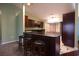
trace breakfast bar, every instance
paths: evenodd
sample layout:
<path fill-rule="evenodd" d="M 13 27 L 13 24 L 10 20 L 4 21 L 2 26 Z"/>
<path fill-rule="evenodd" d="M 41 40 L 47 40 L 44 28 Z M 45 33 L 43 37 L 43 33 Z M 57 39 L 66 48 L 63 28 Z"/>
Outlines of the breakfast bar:
<path fill-rule="evenodd" d="M 60 53 L 60 34 L 56 33 L 51 34 L 53 33 L 42 33 L 38 34 L 40 33 L 36 33 L 32 32 L 34 33 L 30 32 L 31 33 L 24 32 L 24 53 L 25 55 L 36 56 L 58 56 Z"/>

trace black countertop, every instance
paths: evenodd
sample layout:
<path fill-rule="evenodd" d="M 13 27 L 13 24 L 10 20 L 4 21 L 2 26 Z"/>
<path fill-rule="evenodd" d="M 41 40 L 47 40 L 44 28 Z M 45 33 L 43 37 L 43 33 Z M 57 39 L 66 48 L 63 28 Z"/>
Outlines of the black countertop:
<path fill-rule="evenodd" d="M 31 34 L 44 36 L 53 37 L 57 37 L 62 35 L 59 33 L 38 33 L 30 32 L 27 34 Z M 26 31 L 25 33 L 27 33 Z"/>
<path fill-rule="evenodd" d="M 32 41 L 30 41 L 31 46 L 32 45 L 31 50 L 33 46 L 35 47 L 35 44 L 40 44 L 40 42 L 45 45 L 44 45 L 42 49 L 44 49 L 45 48 L 45 50 L 41 51 L 45 53 L 45 56 L 56 56 L 56 55 L 59 55 L 60 52 L 60 37 L 61 35 L 59 33 L 35 33 L 35 32 L 30 32 L 30 33 L 25 32 L 24 35 L 26 35 L 26 37 L 30 36 L 32 38 Z M 38 47 L 42 48 L 38 45 Z M 26 41 L 24 41 L 26 43 Z M 36 45 L 37 48 L 37 45 Z M 36 43 L 34 44 L 34 43 Z M 26 40 L 26 39 L 25 40 Z M 29 41 L 28 41 L 29 42 Z M 35 50 L 34 50 L 35 51 Z"/>

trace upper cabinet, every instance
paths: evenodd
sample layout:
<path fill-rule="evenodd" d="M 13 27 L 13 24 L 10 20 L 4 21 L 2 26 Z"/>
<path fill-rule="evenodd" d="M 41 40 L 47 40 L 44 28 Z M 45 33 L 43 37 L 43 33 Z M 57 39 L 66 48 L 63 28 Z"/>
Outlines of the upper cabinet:
<path fill-rule="evenodd" d="M 43 22 L 42 21 L 38 21 L 30 19 L 28 19 L 28 16 L 25 16 L 25 27 L 36 27 L 43 28 Z"/>
<path fill-rule="evenodd" d="M 25 27 L 28 27 L 29 23 L 28 25 L 28 16 L 25 16 Z"/>

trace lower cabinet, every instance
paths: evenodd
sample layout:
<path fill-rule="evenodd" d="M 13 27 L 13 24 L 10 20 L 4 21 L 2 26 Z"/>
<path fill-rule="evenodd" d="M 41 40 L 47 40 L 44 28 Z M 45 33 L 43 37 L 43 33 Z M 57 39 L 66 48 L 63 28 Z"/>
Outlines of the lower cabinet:
<path fill-rule="evenodd" d="M 50 37 L 39 35 L 30 34 L 30 38 L 25 37 L 27 38 L 24 39 L 24 54 L 27 56 L 56 56 L 60 55 L 60 36 L 56 37 Z M 28 35 L 24 35 L 26 36 Z"/>

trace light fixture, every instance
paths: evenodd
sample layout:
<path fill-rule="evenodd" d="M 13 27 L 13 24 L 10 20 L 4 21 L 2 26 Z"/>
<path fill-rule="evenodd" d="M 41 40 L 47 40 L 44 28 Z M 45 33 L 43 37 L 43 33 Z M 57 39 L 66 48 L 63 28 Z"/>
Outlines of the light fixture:
<path fill-rule="evenodd" d="M 48 18 L 47 23 L 57 23 L 62 22 L 62 17 L 60 17 L 57 15 L 52 15 Z"/>

